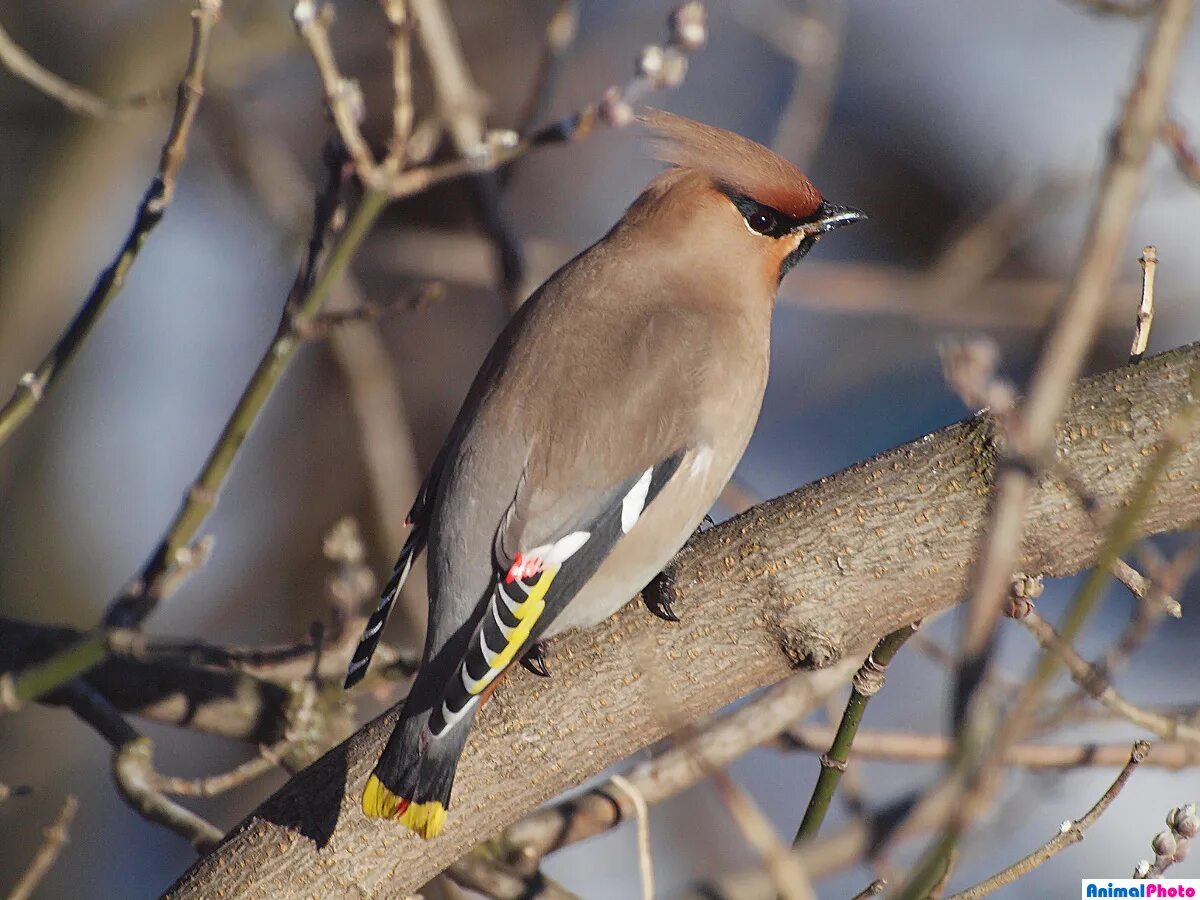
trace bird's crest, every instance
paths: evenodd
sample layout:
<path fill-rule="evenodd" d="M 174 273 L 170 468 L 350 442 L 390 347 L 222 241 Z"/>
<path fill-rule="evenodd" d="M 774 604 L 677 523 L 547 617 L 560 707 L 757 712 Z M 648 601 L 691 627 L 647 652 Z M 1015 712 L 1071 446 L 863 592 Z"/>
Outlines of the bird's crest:
<path fill-rule="evenodd" d="M 654 156 L 674 166 L 705 172 L 722 188 L 748 197 L 794 218 L 802 219 L 812 214 L 822 200 L 821 194 L 798 168 L 765 146 L 740 135 L 683 117 L 657 110 L 650 110 L 638 118 L 654 132 Z"/>

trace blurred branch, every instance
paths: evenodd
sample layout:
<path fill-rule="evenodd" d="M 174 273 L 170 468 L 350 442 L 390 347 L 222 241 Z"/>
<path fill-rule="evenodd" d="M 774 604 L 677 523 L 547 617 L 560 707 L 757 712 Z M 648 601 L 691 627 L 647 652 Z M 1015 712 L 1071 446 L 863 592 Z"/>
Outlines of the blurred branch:
<path fill-rule="evenodd" d="M 89 335 L 102 314 L 124 285 L 125 278 L 147 237 L 164 216 L 174 197 L 176 179 L 185 157 L 187 144 L 203 92 L 203 85 L 212 32 L 222 12 L 222 0 L 197 0 L 193 15 L 193 37 L 186 70 L 178 90 L 178 101 L 172 123 L 162 150 L 158 169 L 138 209 L 133 226 L 116 258 L 101 275 L 73 319 L 48 354 L 34 370 L 22 376 L 15 392 L 0 410 L 0 446 L 6 441 L 38 406 Z"/>
<path fill-rule="evenodd" d="M 526 875 L 514 872 L 484 854 L 474 853 L 458 862 L 447 874 L 454 883 L 477 892 L 493 900 L 581 900 L 578 896 L 539 871 Z"/>
<path fill-rule="evenodd" d="M 821 756 L 819 776 L 801 823 L 793 843 L 814 839 L 819 832 L 842 776 L 848 765 L 850 752 L 866 709 L 871 699 L 884 685 L 887 667 L 903 645 L 919 628 L 921 622 L 916 622 L 890 633 L 881 639 L 855 675 L 850 696 L 831 745 Z"/>
<path fill-rule="evenodd" d="M 1141 192 L 1144 166 L 1163 121 L 1166 98 L 1193 8 L 1193 0 L 1164 0 L 1152 37 L 1148 41 L 1113 140 L 1095 206 L 1072 282 L 1040 355 L 1014 431 L 1014 446 L 1005 450 L 1006 456 L 1025 465 L 1008 465 L 999 476 L 987 540 L 975 568 L 975 586 L 962 634 L 963 667 L 956 689 L 958 707 L 964 710 L 974 686 L 983 677 L 988 649 L 1020 551 L 1021 523 L 1034 487 L 1028 467 L 1037 466 L 1052 453 L 1053 431 L 1090 347 L 1128 235 L 1132 214 Z"/>
<path fill-rule="evenodd" d="M 39 64 L 0 26 L 0 64 L 14 76 L 61 105 L 70 112 L 98 118 L 118 118 L 134 110 L 143 109 L 162 101 L 169 93 L 163 89 L 153 90 L 116 100 L 107 100 L 62 78 Z"/>
<path fill-rule="evenodd" d="M 347 814 L 394 723 L 396 711 L 389 711 L 290 781 L 176 884 L 170 895 L 179 898 L 257 890 L 268 885 L 276 895 L 319 892 L 352 882 L 368 893 L 386 883 L 388 891 L 412 890 L 547 798 L 660 738 L 667 728 L 658 708 L 677 710 L 680 721 L 691 721 L 794 671 L 796 665 L 825 666 L 852 653 L 855 647 L 957 602 L 969 589 L 966 567 L 985 527 L 997 456 L 991 424 L 979 416 L 900 447 L 767 504 L 696 536 L 674 564 L 681 623 L 652 622 L 637 604 L 592 629 L 557 639 L 554 691 L 518 673 L 480 716 L 457 773 L 453 812 L 439 841 L 423 843 L 357 815 Z M 1194 345 L 1080 382 L 1058 432 L 1065 449 L 1058 461 L 1097 496 L 1125 497 L 1140 478 L 1162 436 L 1161 426 L 1189 393 L 1192 368 L 1200 368 L 1200 347 Z M 1025 519 L 1022 567 L 1058 578 L 1094 564 L 1106 530 L 1078 506 L 1070 489 L 1056 479 L 1043 480 Z M 1200 427 L 1194 422 L 1137 526 L 1141 534 L 1192 527 L 1200 520 L 1193 474 L 1200 465 Z M 961 795 L 954 784 L 921 808 L 921 823 L 935 822 Z M 631 703 L 637 691 L 644 660 L 654 660 L 654 704 Z M 515 745 L 537 762 L 531 774 L 516 773 L 508 763 Z M 833 861 L 808 869 L 813 878 Z"/>
<path fill-rule="evenodd" d="M 545 27 L 542 51 L 530 91 L 518 117 L 516 128 L 517 134 L 526 134 L 546 115 L 552 101 L 554 90 L 565 59 L 577 38 L 580 0 L 556 0 L 555 7 Z"/>
<path fill-rule="evenodd" d="M 378 190 L 383 180 L 383 175 L 368 144 L 361 131 L 360 124 L 365 111 L 365 102 L 358 84 L 355 80 L 342 76 L 336 64 L 328 32 L 334 13 L 332 5 L 311 0 L 297 0 L 291 13 L 298 32 L 307 45 L 318 72 L 323 87 L 325 104 L 348 155 L 363 186 L 369 190 Z"/>
<path fill-rule="evenodd" d="M 972 595 L 961 631 L 961 660 L 955 681 L 953 707 L 961 753 L 956 763 L 971 794 L 983 790 L 990 761 L 1002 755 L 1004 740 L 995 734 L 1002 729 L 989 698 L 976 692 L 988 675 L 996 626 L 1021 555 L 1027 509 L 1037 489 L 1036 474 L 1054 453 L 1055 429 L 1099 327 L 1103 306 L 1128 237 L 1132 215 L 1141 194 L 1145 163 L 1161 129 L 1167 96 L 1193 9 L 1193 0 L 1163 0 L 1110 146 L 1097 197 L 1072 281 L 1040 352 L 1027 395 L 1007 436 L 985 537 L 974 560 Z M 936 843 L 922 857 L 899 897 L 924 898 L 945 868 L 945 862 L 967 825 L 974 803 L 964 801 Z M 1020 697 L 1032 702 L 1050 671 L 1044 655 L 1037 680 Z M 1091 597 L 1080 595 L 1072 626 L 1076 628 L 1091 609 Z M 1014 724 L 1027 713 L 1021 706 L 1004 722 L 1004 735 L 1015 736 Z M 1100 557 L 1106 580 L 1112 545 L 1124 534 L 1113 534 Z M 1063 635 L 1069 641 L 1074 637 L 1064 626 Z"/>
<path fill-rule="evenodd" d="M 1041 647 L 1061 661 L 1075 681 L 1093 698 L 1112 712 L 1164 739 L 1188 743 L 1195 749 L 1200 749 L 1200 729 L 1180 720 L 1139 707 L 1119 695 L 1101 670 L 1081 658 L 1071 645 L 1070 640 L 1062 636 L 1030 606 L 1015 617 L 1037 640 Z"/>
<path fill-rule="evenodd" d="M 868 900 L 868 898 L 876 896 L 882 893 L 887 886 L 887 882 L 882 879 L 877 879 L 868 885 L 860 892 L 850 899 L 853 900 Z"/>
<path fill-rule="evenodd" d="M 952 896 L 949 900 L 974 900 L 986 896 L 1024 876 L 1070 846 L 1083 840 L 1085 833 L 1108 808 L 1120 793 L 1138 765 L 1146 759 L 1151 750 L 1151 745 L 1145 741 L 1139 741 L 1134 744 L 1126 764 L 1108 789 L 1091 809 L 1080 820 L 1063 822 L 1057 835 L 1027 856 L 993 876 L 978 884 Z"/>
<path fill-rule="evenodd" d="M 770 823 L 746 793 L 721 769 L 712 773 L 712 779 L 723 802 L 748 843 L 754 848 L 773 882 L 780 900 L 816 900 L 816 895 L 809 877 L 797 858 L 789 852 L 789 846 L 779 838 Z"/>
<path fill-rule="evenodd" d="M 220 842 L 223 833 L 206 820 L 168 799 L 156 786 L 156 774 L 153 768 L 153 745 L 149 738 L 139 737 L 115 749 L 112 765 L 114 778 L 119 792 L 129 805 L 150 821 L 163 826 L 188 840 L 198 852 L 206 853 Z"/>
<path fill-rule="evenodd" d="M 601 126 L 623 127 L 635 121 L 633 106 L 653 90 L 675 88 L 683 82 L 687 71 L 689 54 L 702 47 L 707 38 L 706 13 L 702 3 L 690 0 L 675 8 L 671 18 L 671 37 L 666 45 L 648 45 L 639 56 L 636 73 L 624 86 L 610 86 L 599 101 L 586 105 L 575 113 L 526 135 L 518 135 L 506 130 L 489 131 L 468 155 L 442 162 L 410 168 L 391 177 L 387 185 L 393 197 L 411 196 L 437 184 L 471 174 L 498 169 L 541 147 L 571 142 L 588 136 Z"/>
<path fill-rule="evenodd" d="M 714 768 L 723 768 L 754 747 L 764 743 L 815 708 L 825 698 L 843 686 L 858 667 L 854 655 L 820 672 L 797 673 L 738 709 L 696 727 L 686 741 L 677 744 L 629 774 L 626 780 L 648 805 L 658 805 L 705 778 Z M 581 795 L 535 811 L 504 829 L 480 850 L 493 853 L 521 871 L 537 866 L 545 855 L 614 827 L 634 814 L 634 807 L 629 793 L 606 783 Z"/>
<path fill-rule="evenodd" d="M 154 786 L 164 794 L 193 797 L 213 797 L 234 789 L 260 777 L 279 767 L 282 754 L 288 750 L 287 744 L 272 748 L 260 748 L 259 754 L 223 773 L 197 778 L 185 778 L 155 773 L 153 779 Z"/>
<path fill-rule="evenodd" d="M 954 797 L 951 790 L 938 789 L 927 803 L 918 803 L 919 795 L 910 794 L 846 825 L 832 835 L 799 845 L 792 850 L 792 855 L 815 880 L 868 860 L 876 860 L 884 848 L 898 840 L 912 837 L 935 826 L 946 817 Z M 677 895 L 678 900 L 776 900 L 777 894 L 769 873 L 761 866 L 753 866 L 720 875 Z M 856 896 L 867 897 L 873 896 L 872 885 Z"/>
<path fill-rule="evenodd" d="M 389 157 L 394 160 L 397 166 L 404 166 L 407 157 L 409 140 L 412 134 L 414 114 L 411 67 L 411 35 L 413 27 L 408 8 L 408 0 L 379 0 L 381 8 L 388 20 L 389 30 L 388 44 L 392 54 L 393 102 L 393 127 L 388 150 Z"/>
<path fill-rule="evenodd" d="M 794 9 L 786 3 L 776 0 L 770 3 L 734 4 L 730 10 L 740 22 L 774 50 L 791 61 L 794 71 L 790 96 L 779 117 L 776 133 L 772 145 L 779 153 L 802 169 L 810 167 L 827 129 L 837 84 L 845 33 L 846 11 L 844 4 L 833 0 L 819 0 L 805 4 L 802 10 Z"/>
<path fill-rule="evenodd" d="M 833 315 L 900 316 L 946 328 L 1038 328 L 1061 295 L 1061 281 L 1051 278 L 997 278 L 976 286 L 952 305 L 939 305 L 928 289 L 928 273 L 884 264 L 807 261 L 803 290 L 793 290 L 787 280 L 782 284 L 778 303 Z M 386 276 L 445 281 L 449 284 L 485 288 L 492 286 L 494 275 L 486 260 L 485 240 L 479 236 L 460 232 L 408 229 L 381 237 Z M 530 282 L 541 283 L 574 254 L 570 247 L 543 238 L 532 237 L 524 241 Z M 1103 327 L 1114 330 L 1128 328 L 1128 296 L 1140 289 L 1134 282 L 1118 283 L 1105 304 Z"/>
<path fill-rule="evenodd" d="M 388 548 L 400 547 L 406 535 L 405 516 L 421 484 L 421 472 L 413 441 L 413 435 L 395 363 L 378 327 L 367 323 L 366 327 L 335 328 L 328 343 L 344 380 L 359 435 L 359 442 L 381 544 Z M 305 214 L 310 193 L 303 187 L 308 179 L 289 147 L 265 134 L 216 97 L 212 108 L 219 119 L 222 138 L 219 144 L 227 170 L 238 182 L 238 193 L 251 199 L 259 213 L 290 239 L 281 244 L 281 252 L 290 255 L 296 224 Z M 405 647 L 418 647 L 424 633 L 427 604 L 423 563 L 420 559 L 402 591 L 402 600 L 395 614 L 398 628 L 392 630 L 412 637 Z M 331 313 L 364 307 L 368 302 L 358 279 L 349 272 L 331 295 L 326 309 Z"/>
<path fill-rule="evenodd" d="M 283 735 L 289 693 L 285 688 L 244 675 L 196 667 L 168 659 L 145 661 L 111 654 L 83 677 L 121 712 L 253 743 L 273 743 Z M 82 633 L 72 628 L 36 625 L 0 617 L 0 671 L 7 673 L 29 668 L 81 642 Z M 43 702 L 60 706 L 65 702 L 62 696 L 52 691 L 43 697 Z"/>
<path fill-rule="evenodd" d="M 1182 125 L 1175 119 L 1169 117 L 1164 120 L 1162 131 L 1162 138 L 1173 155 L 1177 168 L 1183 176 L 1195 185 L 1200 185 L 1200 158 L 1190 142 L 1188 134 Z"/>
<path fill-rule="evenodd" d="M 1139 18 L 1157 10 L 1162 6 L 1164 0 L 1065 0 L 1070 4 L 1092 13 L 1100 15 L 1113 15 L 1131 18 Z"/>
<path fill-rule="evenodd" d="M 52 824 L 45 829 L 43 842 L 27 868 L 7 896 L 8 900 L 28 900 L 48 873 L 69 841 L 70 829 L 78 809 L 78 802 L 75 796 L 69 794 Z"/>
<path fill-rule="evenodd" d="M 485 116 L 488 99 L 475 83 L 458 34 L 443 0 L 408 0 L 418 25 L 417 33 L 423 47 L 437 97 L 437 109 L 458 155 L 463 158 L 473 158 L 485 144 L 488 133 Z M 481 223 L 494 249 L 501 272 L 501 291 L 510 310 L 516 309 L 522 298 L 525 266 L 521 244 L 502 196 L 500 184 L 494 172 L 480 171 L 468 176 L 467 185 L 477 206 Z"/>
<path fill-rule="evenodd" d="M 1118 767 L 1128 760 L 1129 750 L 1126 744 L 1081 743 L 1030 743 L 1016 744 L 1008 748 L 1003 759 L 1004 765 L 1036 770 L 1072 770 L 1082 767 Z M 949 737 L 900 731 L 860 730 L 855 740 L 854 751 L 857 758 L 911 763 L 938 762 L 948 760 L 954 752 L 954 741 Z M 792 726 L 779 737 L 780 748 L 818 753 L 828 746 L 837 731 L 831 726 L 802 724 Z M 1167 741 L 1155 745 L 1154 754 L 1145 761 L 1146 765 L 1174 770 L 1200 766 L 1200 747 L 1191 742 Z"/>
<path fill-rule="evenodd" d="M 166 798 L 154 785 L 153 744 L 128 724 L 120 713 L 98 690 L 81 680 L 69 684 L 61 690 L 66 703 L 84 721 L 93 727 L 113 749 L 112 768 L 118 791 L 131 807 L 150 822 L 162 825 L 188 840 L 198 851 L 205 852 L 219 842 L 222 832 L 206 820 Z"/>
<path fill-rule="evenodd" d="M 189 559 L 189 545 L 216 502 L 218 492 L 227 477 L 247 434 L 303 341 L 302 334 L 320 312 L 333 284 L 340 278 L 368 230 L 387 202 L 387 195 L 377 191 L 364 194 L 322 266 L 325 233 L 340 215 L 342 185 L 345 173 L 339 154 L 331 154 L 329 183 L 317 200 L 313 232 L 307 253 L 287 301 L 280 326 L 198 476 L 153 554 L 119 597 L 110 604 L 102 625 L 78 645 L 14 677 L 16 697 L 22 701 L 31 700 L 91 668 L 105 655 L 109 629 L 139 626 L 161 601 L 174 583 L 172 576 L 180 562 Z"/>

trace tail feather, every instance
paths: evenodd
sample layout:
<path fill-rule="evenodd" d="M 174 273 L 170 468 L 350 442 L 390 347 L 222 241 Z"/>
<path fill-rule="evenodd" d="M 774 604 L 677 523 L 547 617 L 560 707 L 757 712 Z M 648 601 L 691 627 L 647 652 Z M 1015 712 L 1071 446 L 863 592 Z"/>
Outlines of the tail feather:
<path fill-rule="evenodd" d="M 362 807 L 365 815 L 399 821 L 425 839 L 437 837 L 445 823 L 458 762 L 466 742 L 472 716 L 467 717 L 438 737 L 431 737 L 425 723 L 427 716 L 423 714 L 398 725 L 366 785 L 362 797 Z"/>
<path fill-rule="evenodd" d="M 392 574 L 381 595 L 380 602 L 366 624 L 363 634 L 350 662 L 344 684 L 345 689 L 351 688 L 365 676 L 369 664 L 381 639 L 384 627 L 415 560 L 425 546 L 426 537 L 424 528 L 418 524 L 413 529 L 402 550 Z"/>

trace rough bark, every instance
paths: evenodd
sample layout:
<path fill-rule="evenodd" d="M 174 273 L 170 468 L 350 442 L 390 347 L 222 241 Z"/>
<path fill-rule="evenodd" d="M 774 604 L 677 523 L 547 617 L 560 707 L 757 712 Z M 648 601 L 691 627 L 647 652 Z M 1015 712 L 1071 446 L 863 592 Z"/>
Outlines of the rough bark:
<path fill-rule="evenodd" d="M 187 872 L 169 892 L 172 897 L 400 896 L 417 889 L 456 858 L 544 800 L 687 723 L 802 666 L 822 666 L 913 619 L 928 616 L 961 600 L 981 535 L 997 454 L 988 420 L 976 417 L 943 429 L 760 506 L 697 537 L 675 563 L 681 624 L 662 623 L 634 604 L 597 628 L 554 641 L 548 658 L 553 677 L 547 682 L 517 670 L 479 717 L 462 762 L 448 826 L 441 838 L 425 843 L 395 824 L 366 819 L 356 805 L 361 786 L 387 736 L 394 713 L 376 719 L 289 782 Z M 1092 562 L 1104 531 L 1078 500 L 1080 489 L 1114 509 L 1130 489 L 1176 409 L 1189 398 L 1189 380 L 1200 362 L 1199 344 L 1081 382 L 1057 434 L 1058 461 L 1076 488 L 1051 475 L 1042 478 L 1026 518 L 1022 571 L 1060 577 Z M 1174 458 L 1138 531 L 1143 534 L 1194 527 L 1200 520 L 1200 434 L 1192 433 Z"/>

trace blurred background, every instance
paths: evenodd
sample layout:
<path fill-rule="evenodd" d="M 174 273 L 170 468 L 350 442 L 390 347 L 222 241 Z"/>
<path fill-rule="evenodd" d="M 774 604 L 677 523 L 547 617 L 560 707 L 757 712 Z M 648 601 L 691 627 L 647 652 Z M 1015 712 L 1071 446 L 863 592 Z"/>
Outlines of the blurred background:
<path fill-rule="evenodd" d="M 825 242 L 785 280 L 775 320 L 772 378 L 759 427 L 736 478 L 744 498 L 769 498 L 970 413 L 943 383 L 937 347 L 946 336 L 986 333 L 1000 343 L 1004 375 L 1024 384 L 1039 332 L 1073 265 L 1109 131 L 1132 75 L 1147 20 L 1098 15 L 1058 0 L 908 0 L 904 3 L 711 0 L 708 45 L 694 54 L 681 87 L 649 95 L 649 103 L 750 135 L 803 165 L 827 197 L 868 211 L 871 221 Z M 292 31 L 288 3 L 230 0 L 214 39 L 210 81 L 174 205 L 133 268 L 127 285 L 45 405 L 0 452 L 0 614 L 88 628 L 157 542 L 277 326 L 310 219 L 327 125 L 312 61 Z M 501 202 L 481 203 L 478 188 L 456 182 L 394 206 L 358 256 L 352 293 L 394 307 L 377 323 L 357 323 L 305 349 L 264 411 L 203 531 L 216 537 L 214 557 L 150 621 L 152 633 L 231 643 L 292 641 L 329 610 L 321 536 L 344 515 L 359 520 L 373 570 L 388 571 L 399 545 L 399 523 L 510 303 L 608 228 L 658 168 L 634 129 L 602 129 L 581 141 L 535 152 L 491 184 Z M 0 71 L 0 385 L 11 385 L 45 353 L 121 242 L 156 163 L 174 97 L 111 121 L 79 117 Z M 22 870 L 66 792 L 81 798 L 70 844 L 42 887 L 42 896 L 137 897 L 161 892 L 195 857 L 184 840 L 137 817 L 113 791 L 104 741 L 65 710 L 35 706 L 0 719 L 0 781 L 31 790 L 0 805 L 0 885 Z M 6 0 L 0 25 L 42 65 L 107 97 L 174 86 L 187 54 L 188 0 Z M 1091 369 L 1125 362 L 1139 291 L 1141 245 L 1157 244 L 1160 261 L 1152 353 L 1199 338 L 1200 194 L 1159 147 Z M 1072 896 L 1079 877 L 1126 877 L 1171 807 L 1200 797 L 1196 773 L 1145 769 L 1085 840 L 999 896 Z M 475 2 L 449 2 L 488 125 L 515 128 L 525 114 L 553 1 Z M 577 109 L 628 78 L 643 45 L 665 41 L 670 0 L 582 0 L 577 35 L 538 115 L 542 123 Z M 1002 803 L 965 849 L 951 886 L 967 886 L 1023 855 L 1092 805 L 1114 773 L 1094 768 L 1068 774 L 1012 772 Z M 712 788 L 704 783 L 651 812 L 655 869 L 662 894 L 755 858 Z M 1196 584 L 1179 592 L 1186 616 L 1155 632 L 1117 683 L 1134 700 L 1200 705 Z M 341 66 L 363 84 L 369 134 L 382 140 L 390 126 L 391 89 L 383 21 L 375 1 L 341 0 L 333 35 Z M 545 871 L 588 899 L 638 895 L 633 825 L 628 824 L 547 859 Z M 945 726 L 945 670 L 911 647 L 900 655 L 866 725 L 936 732 Z M 818 771 L 813 755 L 761 748 L 731 769 L 786 839 L 794 832 Z M 147 724 L 162 769 L 192 776 L 218 770 L 246 757 L 245 746 Z M 934 776 L 937 765 L 859 764 L 857 789 L 875 806 Z M 1200 126 L 1200 26 L 1185 50 L 1169 108 L 1177 119 Z M 278 773 L 218 799 L 188 802 L 226 829 L 283 780 Z M 1130 600 L 1115 586 L 1080 647 L 1103 648 L 1129 619 Z M 874 877 L 860 868 L 821 883 L 821 897 L 850 897 Z M 525 271 L 504 273 L 491 235 L 499 231 L 524 247 Z M 1003 661 L 1016 668 L 1031 656 L 1029 635 L 1004 628 Z M 418 122 L 437 112 L 421 54 L 415 62 Z M 420 604 L 392 630 L 397 645 L 419 644 Z M 445 297 L 413 308 L 403 300 L 431 279 L 445 284 Z M 1052 619 L 1072 585 L 1051 584 L 1040 607 Z M 926 638 L 954 646 L 951 616 L 926 625 Z M 1124 740 L 1120 724 L 1073 733 Z M 1200 878 L 1195 857 L 1171 873 Z"/>

